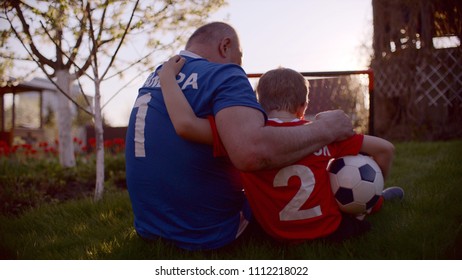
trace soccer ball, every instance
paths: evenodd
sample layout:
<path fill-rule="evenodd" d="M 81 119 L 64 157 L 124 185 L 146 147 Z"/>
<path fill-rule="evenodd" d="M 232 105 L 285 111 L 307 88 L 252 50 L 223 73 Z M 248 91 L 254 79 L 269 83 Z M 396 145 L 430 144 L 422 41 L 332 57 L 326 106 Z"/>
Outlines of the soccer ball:
<path fill-rule="evenodd" d="M 341 211 L 350 214 L 359 215 L 367 213 L 377 202 L 381 196 L 384 185 L 384 179 L 381 170 L 375 161 L 371 157 L 362 155 L 348 156 L 335 159 L 330 162 L 327 169 L 329 173 L 330 180 L 333 193 Z"/>

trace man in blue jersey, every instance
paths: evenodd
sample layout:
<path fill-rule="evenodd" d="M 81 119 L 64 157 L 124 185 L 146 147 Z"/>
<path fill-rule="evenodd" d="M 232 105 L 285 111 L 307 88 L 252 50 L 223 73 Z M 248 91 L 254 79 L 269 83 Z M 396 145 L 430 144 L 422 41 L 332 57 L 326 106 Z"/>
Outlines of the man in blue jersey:
<path fill-rule="evenodd" d="M 141 88 L 130 117 L 126 142 L 126 168 L 127 184 L 135 219 L 135 229 L 140 236 L 146 239 L 162 238 L 173 241 L 177 246 L 190 250 L 203 250 L 219 248 L 235 240 L 243 231 L 248 223 L 249 213 L 238 171 L 251 171 L 282 166 L 292 163 L 334 141 L 344 139 L 353 134 L 351 122 L 342 111 L 331 111 L 320 114 L 314 122 L 303 126 L 279 128 L 265 126 L 266 114 L 260 106 L 244 71 L 241 67 L 242 52 L 236 31 L 226 23 L 215 22 L 203 26 L 196 30 L 188 40 L 185 51 L 179 53 L 187 60 L 177 80 L 187 99 L 197 116 L 202 117 L 214 115 L 218 132 L 230 158 L 213 157 L 212 146 L 184 140 L 176 134 L 163 100 L 157 71 L 152 73 Z"/>

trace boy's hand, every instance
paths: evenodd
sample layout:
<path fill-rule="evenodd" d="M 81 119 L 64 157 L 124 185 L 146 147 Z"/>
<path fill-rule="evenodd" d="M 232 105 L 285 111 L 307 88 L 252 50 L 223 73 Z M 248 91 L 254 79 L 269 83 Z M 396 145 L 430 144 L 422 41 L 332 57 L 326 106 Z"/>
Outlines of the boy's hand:
<path fill-rule="evenodd" d="M 160 79 L 173 78 L 171 77 L 175 78 L 181 70 L 186 61 L 187 60 L 179 55 L 174 55 L 176 56 L 171 57 L 168 61 L 164 62 L 158 73 Z"/>

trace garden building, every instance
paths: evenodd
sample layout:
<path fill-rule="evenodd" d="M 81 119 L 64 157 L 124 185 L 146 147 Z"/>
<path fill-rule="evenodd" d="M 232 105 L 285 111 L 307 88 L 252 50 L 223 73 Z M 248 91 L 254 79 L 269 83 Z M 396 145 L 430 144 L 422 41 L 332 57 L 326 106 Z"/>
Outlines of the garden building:
<path fill-rule="evenodd" d="M 383 137 L 402 140 L 440 140 L 462 137 L 462 49 L 461 45 L 462 33 L 462 1 L 458 0 L 373 0 L 373 20 L 374 30 L 373 43 L 374 55 L 371 65 L 375 76 L 374 121 L 376 134 Z"/>

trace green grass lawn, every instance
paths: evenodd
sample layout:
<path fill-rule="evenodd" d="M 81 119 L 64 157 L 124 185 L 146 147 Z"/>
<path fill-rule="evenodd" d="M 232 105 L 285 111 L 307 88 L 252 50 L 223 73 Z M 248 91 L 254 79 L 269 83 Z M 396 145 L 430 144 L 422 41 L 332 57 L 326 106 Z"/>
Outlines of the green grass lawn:
<path fill-rule="evenodd" d="M 361 260 L 365 259 L 384 260 L 405 259 L 410 260 L 431 259 L 462 259 L 462 141 L 426 143 L 396 143 L 396 156 L 387 186 L 397 185 L 403 187 L 407 194 L 402 202 L 388 202 L 380 212 L 367 218 L 372 223 L 372 230 L 362 237 L 336 244 L 330 244 L 323 241 L 309 242 L 297 245 L 282 245 L 256 235 L 246 236 L 227 248 L 206 252 L 189 252 L 178 249 L 164 241 L 146 243 L 137 236 L 133 226 L 133 219 L 128 194 L 124 191 L 112 191 L 107 193 L 102 201 L 95 203 L 90 199 L 71 200 L 63 203 L 45 204 L 18 215 L 0 215 L 0 259 L 43 259 L 48 260 L 71 259 L 246 259 L 344 259 Z"/>

